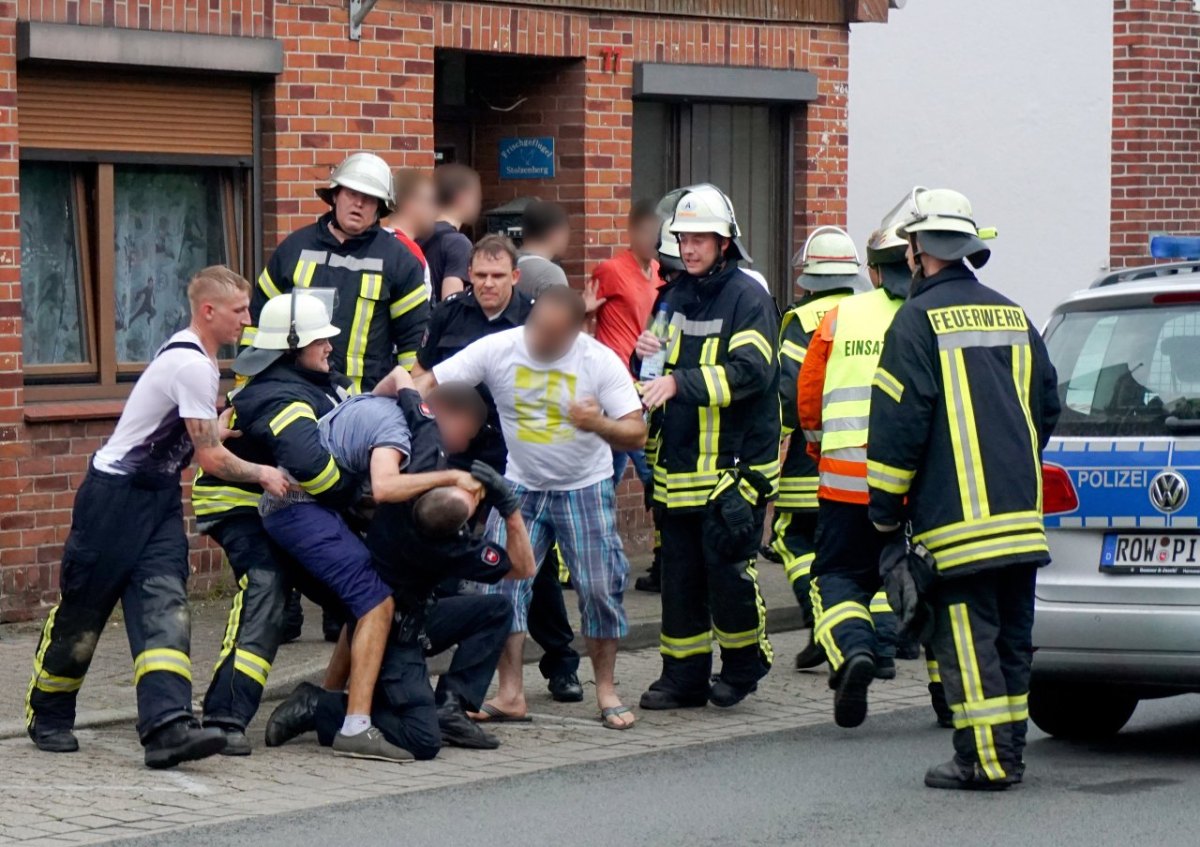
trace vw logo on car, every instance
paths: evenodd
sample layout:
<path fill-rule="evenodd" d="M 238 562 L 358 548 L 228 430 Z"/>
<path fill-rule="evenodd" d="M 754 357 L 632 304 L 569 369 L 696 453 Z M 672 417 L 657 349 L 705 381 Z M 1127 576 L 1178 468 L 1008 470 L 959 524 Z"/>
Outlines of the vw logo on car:
<path fill-rule="evenodd" d="M 1165 470 L 1157 474 L 1151 481 L 1148 490 L 1150 502 L 1155 509 L 1165 514 L 1172 514 L 1180 510 L 1187 503 L 1189 495 L 1189 489 L 1187 481 L 1182 475 L 1172 470 Z"/>

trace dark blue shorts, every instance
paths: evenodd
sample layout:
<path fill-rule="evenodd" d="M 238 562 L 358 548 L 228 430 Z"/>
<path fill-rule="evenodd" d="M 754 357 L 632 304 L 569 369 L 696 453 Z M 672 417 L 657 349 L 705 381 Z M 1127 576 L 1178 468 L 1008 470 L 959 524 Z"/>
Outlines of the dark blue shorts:
<path fill-rule="evenodd" d="M 269 514 L 262 521 L 270 537 L 311 574 L 337 595 L 357 620 L 393 594 L 373 567 L 371 556 L 362 540 L 351 530 L 337 512 L 315 503 L 299 503 Z"/>

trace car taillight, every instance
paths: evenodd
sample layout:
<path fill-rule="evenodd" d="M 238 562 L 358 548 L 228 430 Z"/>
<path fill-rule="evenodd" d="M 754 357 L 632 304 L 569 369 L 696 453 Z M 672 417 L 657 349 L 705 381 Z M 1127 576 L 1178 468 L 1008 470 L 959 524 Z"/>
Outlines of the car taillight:
<path fill-rule="evenodd" d="M 1079 500 L 1077 494 L 1066 470 L 1061 467 L 1054 465 L 1044 464 L 1043 469 L 1043 509 L 1045 514 L 1054 514 L 1075 511 L 1079 506 Z"/>
<path fill-rule="evenodd" d="M 1181 291 L 1158 294 L 1152 298 L 1152 302 L 1157 305 L 1169 305 L 1200 302 L 1200 291 Z"/>

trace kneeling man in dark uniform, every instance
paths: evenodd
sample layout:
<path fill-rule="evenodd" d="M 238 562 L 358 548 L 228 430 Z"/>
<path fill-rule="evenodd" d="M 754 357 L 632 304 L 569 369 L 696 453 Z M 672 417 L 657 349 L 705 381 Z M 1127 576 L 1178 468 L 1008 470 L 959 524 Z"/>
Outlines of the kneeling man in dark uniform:
<path fill-rule="evenodd" d="M 506 640 L 512 612 L 509 600 L 498 595 L 462 594 L 446 591 L 447 584 L 460 580 L 488 583 L 531 577 L 535 571 L 533 553 L 516 498 L 506 481 L 487 465 L 477 462 L 471 472 L 483 485 L 482 496 L 455 485 L 436 488 L 409 502 L 379 504 L 366 539 L 376 568 L 395 593 L 396 617 L 374 696 L 372 721 L 390 742 L 420 759 L 432 759 L 444 743 L 479 749 L 493 749 L 499 742 L 465 715 L 480 708 Z M 413 389 L 402 390 L 397 401 L 411 430 L 412 455 L 406 472 L 419 473 L 445 468 L 446 452 L 464 448 L 479 427 L 478 419 L 465 407 L 479 395 L 471 388 L 447 385 L 432 393 L 427 406 Z M 267 746 L 277 746 L 305 732 L 317 731 L 321 745 L 330 745 L 345 716 L 346 695 L 304 683 L 272 714 L 266 730 Z M 504 549 L 470 534 L 466 525 L 480 508 L 497 508 L 509 531 Z M 440 677 L 436 691 L 430 684 L 425 658 L 458 645 L 448 672 Z"/>

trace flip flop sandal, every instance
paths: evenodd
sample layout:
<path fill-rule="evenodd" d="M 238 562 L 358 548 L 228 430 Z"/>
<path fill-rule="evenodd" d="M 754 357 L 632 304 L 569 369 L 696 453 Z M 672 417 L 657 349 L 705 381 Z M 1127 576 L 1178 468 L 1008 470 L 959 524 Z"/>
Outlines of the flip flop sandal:
<path fill-rule="evenodd" d="M 636 723 L 616 723 L 610 720 L 612 718 L 618 718 L 626 714 L 633 715 L 633 710 L 630 706 L 623 705 L 612 707 L 606 707 L 601 709 L 599 718 L 604 727 L 615 730 L 622 731 L 632 728 Z"/>
<path fill-rule="evenodd" d="M 484 703 L 476 717 L 471 718 L 478 723 L 528 723 L 533 721 L 532 717 L 528 714 L 520 716 L 514 715 L 504 712 L 495 706 L 489 703 Z"/>

